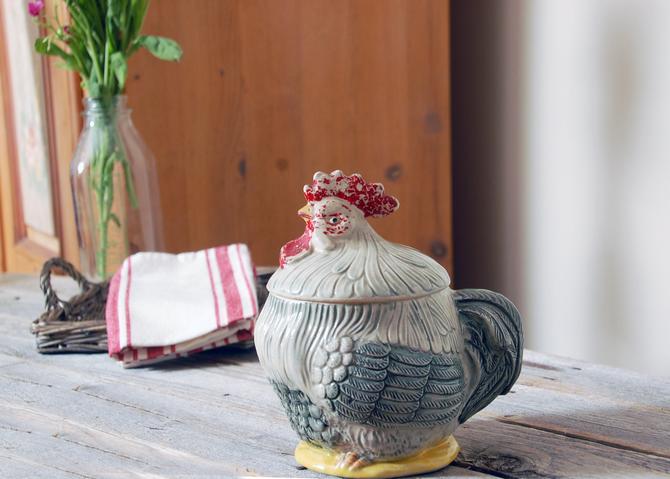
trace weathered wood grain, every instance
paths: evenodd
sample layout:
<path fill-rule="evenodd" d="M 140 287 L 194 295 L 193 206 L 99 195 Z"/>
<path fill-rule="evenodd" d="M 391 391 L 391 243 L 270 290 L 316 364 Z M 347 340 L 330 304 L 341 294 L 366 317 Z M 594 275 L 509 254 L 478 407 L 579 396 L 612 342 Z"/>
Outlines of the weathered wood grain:
<path fill-rule="evenodd" d="M 124 370 L 105 355 L 38 355 L 29 332 L 30 320 L 39 313 L 42 302 L 35 277 L 0 276 L 0 477 L 207 477 L 240 476 L 315 477 L 313 473 L 298 468 L 291 453 L 297 441 L 252 352 L 235 350 L 213 352 L 151 368 Z M 667 379 L 649 378 L 628 372 L 527 352 L 523 374 L 511 394 L 501 398 L 456 431 L 462 451 L 455 465 L 431 475 L 439 477 L 670 477 L 670 385 Z"/>
<path fill-rule="evenodd" d="M 523 395 L 523 402 L 517 401 L 514 395 L 501 398 L 497 403 L 496 414 L 503 414 L 499 421 L 544 430 L 550 430 L 574 437 L 604 444 L 615 447 L 647 453 L 670 459 L 670 381 L 666 378 L 653 378 L 613 368 L 540 355 L 528 351 L 524 365 L 524 374 L 516 384 L 514 391 Z M 551 395 L 551 401 L 547 401 L 547 395 Z"/>

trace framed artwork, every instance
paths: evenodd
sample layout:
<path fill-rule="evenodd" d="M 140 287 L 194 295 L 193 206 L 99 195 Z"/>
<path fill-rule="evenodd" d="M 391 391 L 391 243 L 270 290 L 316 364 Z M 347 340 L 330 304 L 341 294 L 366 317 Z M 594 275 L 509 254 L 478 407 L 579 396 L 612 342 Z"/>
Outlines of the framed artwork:
<path fill-rule="evenodd" d="M 4 123 L 7 142 L 7 167 L 11 180 L 11 198 L 13 217 L 14 242 L 23 244 L 32 254 L 42 257 L 58 255 L 60 251 L 58 212 L 55 204 L 57 184 L 54 180 L 55 160 L 54 148 L 50 141 L 50 121 L 48 67 L 46 60 L 33 51 L 33 45 L 40 32 L 32 17 L 28 13 L 25 2 L 14 0 L 0 0 L 0 22 L 2 65 L 0 75 L 2 83 Z"/>

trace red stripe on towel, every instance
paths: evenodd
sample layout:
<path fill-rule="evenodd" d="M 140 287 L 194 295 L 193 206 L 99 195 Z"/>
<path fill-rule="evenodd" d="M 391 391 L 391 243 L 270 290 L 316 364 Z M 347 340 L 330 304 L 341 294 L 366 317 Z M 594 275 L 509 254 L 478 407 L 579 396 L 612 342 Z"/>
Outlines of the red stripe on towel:
<path fill-rule="evenodd" d="M 236 246 L 237 250 L 238 260 L 240 264 L 240 267 L 243 273 L 245 283 L 249 299 L 252 305 L 254 317 L 257 313 L 257 302 L 254 298 L 254 294 L 250 282 L 249 277 L 249 273 L 246 267 L 246 261 L 242 261 L 241 249 L 241 245 L 238 243 Z"/>
<path fill-rule="evenodd" d="M 160 357 L 164 355 L 162 346 L 159 346 L 155 347 L 148 347 L 147 350 L 147 359 L 151 360 Z"/>
<path fill-rule="evenodd" d="M 216 327 L 221 327 L 221 323 L 219 310 L 219 306 L 215 288 L 214 280 L 209 256 L 209 250 L 205 250 L 205 255 L 210 283 L 211 288 L 214 301 L 214 305 L 216 322 Z"/>
<path fill-rule="evenodd" d="M 127 275 L 126 294 L 125 301 L 126 323 L 126 331 L 127 347 L 131 347 L 131 323 L 129 302 L 130 296 L 130 290 L 132 273 L 131 262 L 131 257 L 127 257 L 128 269 Z"/>
<path fill-rule="evenodd" d="M 219 267 L 223 289 L 226 300 L 226 306 L 228 315 L 228 325 L 237 321 L 243 319 L 243 313 L 239 290 L 234 277 L 229 252 L 229 247 L 221 247 L 216 249 L 216 256 Z"/>
<path fill-rule="evenodd" d="M 120 342 L 118 316 L 118 299 L 120 286 L 121 274 L 122 269 L 120 269 L 113 277 L 110 284 L 106 306 L 106 323 L 108 338 L 108 351 L 110 355 L 114 355 L 120 352 Z"/>

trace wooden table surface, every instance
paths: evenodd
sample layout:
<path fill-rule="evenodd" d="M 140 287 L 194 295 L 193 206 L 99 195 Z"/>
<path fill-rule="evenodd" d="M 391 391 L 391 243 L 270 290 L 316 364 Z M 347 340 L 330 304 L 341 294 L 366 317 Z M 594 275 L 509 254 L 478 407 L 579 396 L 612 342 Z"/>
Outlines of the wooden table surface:
<path fill-rule="evenodd" d="M 297 466 L 292 455 L 297 440 L 259 366 L 254 351 L 228 351 L 212 352 L 150 368 L 125 370 L 104 354 L 38 355 L 28 325 L 41 311 L 43 301 L 34 276 L 0 275 L 0 478 L 84 478 L 269 476 L 274 477 L 319 477 Z M 453 465 L 429 476 L 440 477 L 556 478 L 561 477 L 670 477 L 670 380 L 526 351 L 522 375 L 510 393 L 497 400 L 458 429 L 455 435 L 463 450 Z"/>

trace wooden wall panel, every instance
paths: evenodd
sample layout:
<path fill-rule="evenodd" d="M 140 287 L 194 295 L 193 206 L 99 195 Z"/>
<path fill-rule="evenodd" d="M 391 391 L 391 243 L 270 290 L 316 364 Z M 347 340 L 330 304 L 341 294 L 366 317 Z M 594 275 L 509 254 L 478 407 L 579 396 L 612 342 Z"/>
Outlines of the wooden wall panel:
<path fill-rule="evenodd" d="M 170 36 L 182 42 L 184 57 L 180 65 L 161 63 L 141 52 L 131 61 L 128 93 L 136 124 L 157 157 L 168 249 L 180 252 L 233 241 L 249 242 L 257 264 L 275 264 L 280 245 L 301 233 L 303 225 L 294 213 L 303 203 L 301 189 L 314 171 L 340 168 L 349 173 L 358 171 L 370 180 L 383 181 L 388 191 L 401 199 L 401 209 L 391 217 L 374 221 L 375 228 L 388 239 L 413 245 L 433 255 L 452 270 L 448 2 L 444 0 L 181 0 L 177 2 L 153 2 L 144 31 Z"/>

